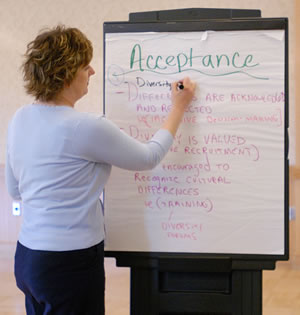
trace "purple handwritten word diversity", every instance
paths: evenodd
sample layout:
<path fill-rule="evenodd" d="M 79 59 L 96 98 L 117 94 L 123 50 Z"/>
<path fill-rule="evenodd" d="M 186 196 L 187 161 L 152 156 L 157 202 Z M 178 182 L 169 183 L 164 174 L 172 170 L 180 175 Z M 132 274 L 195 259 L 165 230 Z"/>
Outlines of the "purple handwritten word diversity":
<path fill-rule="evenodd" d="M 176 239 L 195 241 L 199 239 L 198 238 L 199 233 L 201 233 L 203 229 L 203 225 L 201 224 L 196 223 L 176 222 L 166 221 L 168 222 L 162 222 L 161 225 L 162 230 L 166 232 L 166 234 L 167 238 Z"/>

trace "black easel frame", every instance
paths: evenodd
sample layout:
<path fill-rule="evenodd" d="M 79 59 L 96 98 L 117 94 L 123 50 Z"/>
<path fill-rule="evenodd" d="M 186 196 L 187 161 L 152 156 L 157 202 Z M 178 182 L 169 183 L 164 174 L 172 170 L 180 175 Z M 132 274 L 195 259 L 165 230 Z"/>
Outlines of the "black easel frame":
<path fill-rule="evenodd" d="M 255 315 L 262 314 L 262 271 L 275 269 L 276 260 L 289 260 L 289 227 L 288 204 L 289 197 L 288 128 L 288 18 L 261 18 L 260 10 L 204 9 L 186 9 L 178 10 L 131 13 L 129 22 L 110 22 L 104 23 L 104 33 L 140 32 L 165 31 L 170 32 L 179 30 L 188 32 L 208 30 L 222 31 L 229 30 L 239 30 L 284 29 L 286 42 L 285 51 L 285 183 L 285 249 L 283 255 L 212 254 L 201 253 L 197 254 L 181 253 L 133 252 L 118 252 L 106 251 L 106 257 L 116 257 L 117 267 L 131 267 L 131 315 L 186 314 L 212 314 Z M 104 99 L 104 113 L 105 111 L 105 97 Z"/>

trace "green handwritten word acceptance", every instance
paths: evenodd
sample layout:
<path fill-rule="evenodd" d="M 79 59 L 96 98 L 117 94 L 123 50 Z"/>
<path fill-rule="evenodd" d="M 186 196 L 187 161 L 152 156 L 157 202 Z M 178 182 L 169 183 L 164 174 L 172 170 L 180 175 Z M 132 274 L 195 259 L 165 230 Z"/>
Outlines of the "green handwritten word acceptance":
<path fill-rule="evenodd" d="M 210 54 L 198 56 L 193 56 L 193 48 L 190 48 L 188 53 L 181 52 L 176 55 L 160 56 L 162 55 L 144 55 L 140 44 L 135 44 L 132 49 L 130 57 L 130 67 L 131 71 L 149 71 L 164 74 L 171 74 L 180 73 L 184 71 L 191 70 L 196 71 L 209 76 L 222 76 L 237 73 L 243 73 L 259 79 L 268 79 L 266 78 L 260 78 L 246 72 L 245 70 L 259 66 L 259 63 L 255 63 L 253 54 L 243 55 L 236 51 L 229 55 L 227 54 L 218 54 L 214 55 Z M 210 69 L 216 70 L 222 67 L 223 72 L 225 68 L 229 68 L 227 72 L 220 73 L 210 71 L 209 73 L 203 71 Z"/>

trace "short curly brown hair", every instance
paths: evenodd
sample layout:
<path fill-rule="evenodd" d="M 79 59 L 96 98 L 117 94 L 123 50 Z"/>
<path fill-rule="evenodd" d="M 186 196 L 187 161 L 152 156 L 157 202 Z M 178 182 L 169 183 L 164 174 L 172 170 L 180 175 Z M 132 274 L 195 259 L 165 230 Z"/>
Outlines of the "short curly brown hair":
<path fill-rule="evenodd" d="M 74 78 L 77 71 L 80 67 L 88 65 L 92 59 L 93 53 L 93 49 L 92 44 L 82 32 L 76 28 L 66 28 L 63 24 L 54 28 L 44 31 L 38 35 L 35 39 L 28 44 L 24 63 L 22 64 L 23 76 L 25 83 L 25 88 L 27 93 L 34 96 L 36 100 L 43 101 L 49 101 L 54 100 L 59 93 L 63 89 L 65 84 L 70 84 Z"/>

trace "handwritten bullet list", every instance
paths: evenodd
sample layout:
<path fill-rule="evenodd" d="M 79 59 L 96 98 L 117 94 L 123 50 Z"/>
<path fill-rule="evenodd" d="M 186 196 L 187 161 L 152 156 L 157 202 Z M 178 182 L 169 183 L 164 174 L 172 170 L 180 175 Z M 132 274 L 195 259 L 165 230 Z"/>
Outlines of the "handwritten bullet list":
<path fill-rule="evenodd" d="M 205 224 L 199 224 L 200 228 L 193 230 L 185 228 L 189 224 L 184 222 L 176 225 L 176 216 L 174 210 L 186 211 L 186 209 L 195 209 L 207 215 L 214 212 L 214 202 L 213 197 L 205 195 L 203 186 L 230 186 L 235 180 L 232 174 L 237 159 L 241 160 L 245 168 L 252 163 L 259 163 L 261 156 L 260 148 L 253 139 L 239 132 L 239 127 L 235 128 L 234 133 L 227 130 L 226 126 L 243 126 L 247 124 L 251 126 L 264 125 L 270 128 L 281 128 L 283 121 L 282 104 L 284 100 L 284 93 L 280 92 L 260 94 L 238 93 L 229 91 L 225 93 L 208 92 L 194 98 L 193 102 L 187 109 L 182 123 L 183 127 L 178 132 L 168 156 L 173 158 L 178 162 L 173 164 L 163 161 L 158 174 L 149 176 L 146 172 L 136 172 L 130 176 L 135 183 L 137 195 L 151 196 L 140 206 L 153 213 L 164 211 L 168 213 L 169 222 L 160 225 L 167 238 L 182 239 L 197 241 L 205 228 Z M 165 120 L 172 107 L 171 96 L 167 83 L 158 93 L 156 87 L 162 83 L 153 81 L 151 87 L 139 83 L 148 81 L 139 76 L 125 82 L 122 96 L 133 114 L 131 119 L 122 129 L 132 137 L 143 142 L 149 141 L 160 126 Z M 219 111 L 220 104 L 238 106 L 250 102 L 254 104 L 267 102 L 272 105 L 266 111 L 236 112 Z M 206 130 L 202 126 L 216 126 L 216 131 Z M 191 161 L 190 163 L 183 164 L 177 161 Z M 195 126 L 196 130 L 191 130 L 189 126 Z M 197 163 L 192 162 L 196 157 Z"/>
<path fill-rule="evenodd" d="M 148 243 L 151 237 L 157 241 L 156 249 L 167 249 L 170 243 L 179 244 L 200 244 L 207 236 L 212 238 L 212 227 L 217 226 L 221 236 L 224 229 L 232 230 L 239 214 L 248 211 L 245 199 L 262 191 L 266 194 L 270 193 L 264 182 L 267 175 L 274 174 L 274 165 L 281 163 L 284 137 L 285 107 L 286 99 L 283 76 L 275 76 L 282 68 L 282 59 L 273 60 L 273 49 L 267 47 L 270 51 L 262 53 L 260 49 L 245 48 L 236 38 L 244 38 L 242 32 L 235 38 L 228 34 L 228 44 L 214 52 L 211 47 L 195 41 L 195 46 L 190 47 L 190 41 L 184 42 L 183 47 L 174 44 L 172 49 L 160 39 L 161 45 L 152 45 L 146 34 L 141 34 L 141 40 L 135 39 L 126 42 L 123 57 L 108 58 L 106 91 L 107 97 L 107 116 L 118 123 L 121 129 L 132 137 L 143 142 L 149 141 L 165 120 L 172 108 L 171 83 L 188 75 L 197 82 L 197 90 L 194 98 L 185 112 L 180 128 L 166 157 L 152 172 L 127 172 L 122 182 L 128 182 L 129 195 L 131 199 L 129 212 L 140 218 L 140 224 L 145 224 L 144 244 Z M 117 179 L 111 186 L 117 190 L 121 187 Z M 269 72 L 270 62 L 278 71 Z M 159 236 L 151 235 L 152 228 Z M 258 207 L 255 202 L 255 197 L 250 200 Z M 276 176 L 280 177 L 281 168 Z M 274 42 L 275 46 L 283 43 Z"/>

